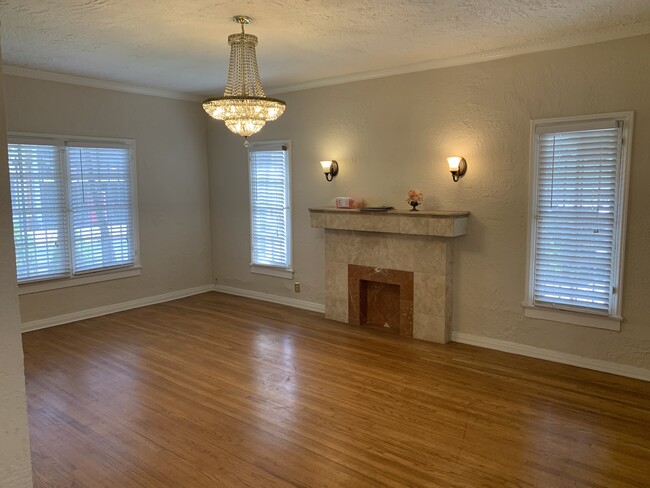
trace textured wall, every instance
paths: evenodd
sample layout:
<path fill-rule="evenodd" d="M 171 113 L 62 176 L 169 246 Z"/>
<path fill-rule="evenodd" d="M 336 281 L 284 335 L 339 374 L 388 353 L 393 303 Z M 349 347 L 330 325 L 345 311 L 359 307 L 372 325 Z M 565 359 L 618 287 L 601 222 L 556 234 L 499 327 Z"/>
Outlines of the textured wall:
<path fill-rule="evenodd" d="M 650 176 L 650 137 L 650 91 L 646 85 L 650 75 L 650 35 L 507 59 L 291 93 L 283 97 L 289 106 L 283 118 L 266 126 L 254 140 L 291 139 L 293 151 L 293 207 L 295 279 L 301 282 L 302 294 L 294 295 L 291 281 L 249 274 L 249 231 L 247 165 L 243 141 L 216 122 L 210 123 L 209 150 L 215 274 L 220 284 L 323 303 L 324 291 L 323 230 L 310 228 L 307 208 L 326 205 L 336 196 L 362 196 L 369 204 L 388 204 L 404 208 L 407 189 L 417 187 L 425 193 L 424 209 L 470 210 L 469 235 L 454 240 L 454 331 L 515 342 L 591 358 L 650 368 L 650 262 L 646 257 L 650 235 L 650 197 L 646 189 Z M 623 301 L 624 322 L 621 333 L 524 318 L 522 306 L 525 282 L 530 134 L 530 119 L 611 112 L 633 109 L 636 113 L 629 205 Z M 469 163 L 468 174 L 458 183 L 453 183 L 444 159 L 449 155 L 463 155 Z M 340 174 L 331 184 L 325 181 L 318 162 L 323 159 L 339 160 Z"/>
<path fill-rule="evenodd" d="M 30 321 L 209 284 L 212 280 L 205 114 L 197 103 L 145 96 L 24 78 L 8 76 L 5 81 L 8 131 L 136 139 L 137 188 L 139 205 L 140 249 L 142 272 L 141 276 L 21 296 L 20 301 L 23 322 Z"/>
<path fill-rule="evenodd" d="M 7 163 L 6 132 L 2 78 L 0 75 L 0 488 L 21 488 L 32 487 L 30 456 L 27 423 L 22 346 L 20 334 L 20 318 L 16 284 L 15 263 L 12 234 L 11 209 L 9 194 L 9 179 Z"/>

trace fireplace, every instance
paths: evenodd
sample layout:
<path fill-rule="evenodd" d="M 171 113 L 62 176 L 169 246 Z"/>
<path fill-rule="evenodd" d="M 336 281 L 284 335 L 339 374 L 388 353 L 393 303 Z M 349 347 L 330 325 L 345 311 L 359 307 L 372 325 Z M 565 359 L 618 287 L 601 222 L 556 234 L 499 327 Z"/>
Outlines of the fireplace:
<path fill-rule="evenodd" d="M 369 213 L 351 209 L 310 209 L 312 227 L 325 228 L 325 317 L 355 326 L 375 327 L 397 334 L 445 344 L 450 340 L 452 323 L 453 255 L 453 239 L 466 234 L 468 212 L 393 211 L 385 213 Z"/>
<path fill-rule="evenodd" d="M 413 337 L 413 273 L 404 271 L 348 264 L 348 324 L 378 328 L 386 332 L 409 337 Z"/>

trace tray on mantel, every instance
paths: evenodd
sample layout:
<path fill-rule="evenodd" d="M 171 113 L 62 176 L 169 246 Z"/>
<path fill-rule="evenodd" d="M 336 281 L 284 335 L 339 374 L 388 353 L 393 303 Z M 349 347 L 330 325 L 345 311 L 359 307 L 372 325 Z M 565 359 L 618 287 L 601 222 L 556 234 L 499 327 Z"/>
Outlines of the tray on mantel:
<path fill-rule="evenodd" d="M 358 209 L 362 212 L 387 212 L 391 210 L 394 210 L 394 207 L 390 206 L 377 206 L 375 207 L 363 207 Z"/>

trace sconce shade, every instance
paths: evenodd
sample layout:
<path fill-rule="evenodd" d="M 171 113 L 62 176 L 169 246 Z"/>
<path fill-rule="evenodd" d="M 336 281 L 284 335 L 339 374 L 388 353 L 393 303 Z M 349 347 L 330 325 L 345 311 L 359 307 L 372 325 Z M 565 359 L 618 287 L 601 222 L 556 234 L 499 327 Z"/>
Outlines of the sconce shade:
<path fill-rule="evenodd" d="M 458 171 L 459 164 L 462 158 L 460 157 L 454 156 L 452 157 L 448 157 L 447 159 L 449 166 L 450 171 Z"/>
<path fill-rule="evenodd" d="M 447 157 L 447 160 L 452 177 L 454 182 L 457 182 L 461 176 L 465 174 L 467 169 L 467 165 L 466 161 L 463 157 L 455 156 Z"/>
<path fill-rule="evenodd" d="M 320 163 L 322 167 L 323 172 L 327 180 L 328 181 L 332 181 L 333 177 L 338 174 L 338 165 L 337 161 L 333 160 L 327 160 L 325 161 L 321 161 Z"/>

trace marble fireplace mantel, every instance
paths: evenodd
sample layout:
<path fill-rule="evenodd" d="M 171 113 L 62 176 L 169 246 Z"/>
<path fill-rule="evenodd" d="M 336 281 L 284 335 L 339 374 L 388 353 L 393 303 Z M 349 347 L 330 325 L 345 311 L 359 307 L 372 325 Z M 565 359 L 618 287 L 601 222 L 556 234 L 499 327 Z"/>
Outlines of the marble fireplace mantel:
<path fill-rule="evenodd" d="M 453 239 L 467 233 L 468 211 L 408 211 L 368 212 L 355 209 L 341 209 L 327 207 L 310 209 L 311 227 L 325 229 L 325 248 L 326 280 L 325 312 L 326 318 L 350 324 L 358 324 L 360 303 L 358 287 L 355 280 L 368 280 L 382 282 L 387 282 L 385 276 L 399 272 L 408 272 L 412 283 L 412 305 L 400 309 L 401 318 L 398 322 L 410 324 L 401 327 L 400 334 L 434 342 L 445 343 L 450 340 L 452 319 Z"/>
<path fill-rule="evenodd" d="M 412 235 L 424 235 L 442 237 L 457 237 L 467 234 L 467 218 L 470 212 L 464 211 L 416 211 L 393 210 L 385 212 L 369 212 L 356 209 L 342 209 L 331 207 L 309 209 L 311 217 L 311 227 L 320 228 L 372 232 L 379 232 Z"/>

